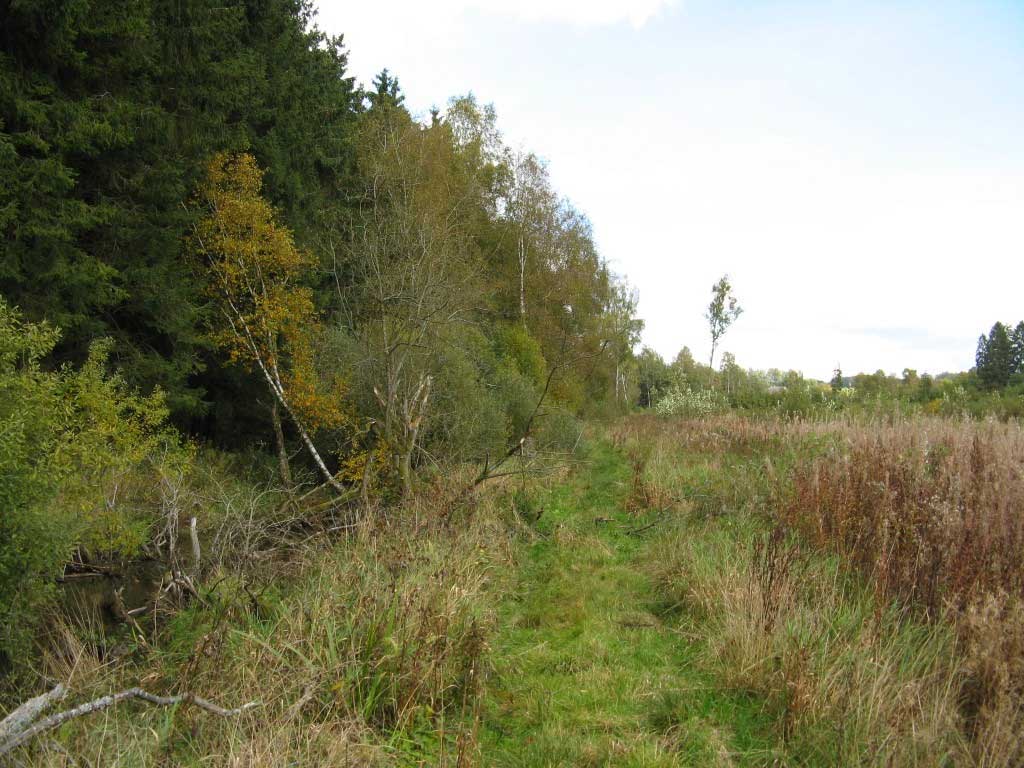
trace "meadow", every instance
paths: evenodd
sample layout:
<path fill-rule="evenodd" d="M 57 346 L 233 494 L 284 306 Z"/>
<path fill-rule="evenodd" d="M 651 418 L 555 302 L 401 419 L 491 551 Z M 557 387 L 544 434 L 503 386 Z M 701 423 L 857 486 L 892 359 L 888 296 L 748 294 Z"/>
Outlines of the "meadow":
<path fill-rule="evenodd" d="M 364 9 L 383 39 L 423 46 L 423 72 L 359 40 L 359 4 L 325 4 L 321 28 L 315 0 L 0 1 L 0 766 L 1024 766 L 1024 321 L 1003 322 L 1017 310 L 1012 226 L 971 225 L 972 186 L 950 176 L 955 194 L 969 192 L 967 240 L 935 231 L 941 248 L 876 229 L 899 169 L 861 164 L 854 178 L 875 176 L 885 194 L 815 195 L 810 209 L 774 182 L 794 170 L 789 134 L 752 119 L 740 153 L 786 150 L 770 167 L 772 195 L 757 192 L 757 163 L 706 163 L 714 178 L 669 170 L 677 158 L 719 156 L 703 132 L 685 138 L 683 113 L 590 141 L 609 121 L 655 115 L 622 87 L 625 61 L 659 106 L 687 105 L 663 80 L 669 59 L 688 52 L 659 23 L 666 61 L 621 54 L 640 42 L 587 24 L 571 46 L 509 24 L 522 13 L 482 3 L 427 9 L 440 20 L 447 13 L 485 17 L 510 46 L 507 56 L 484 35 L 470 83 L 447 97 L 423 91 L 461 26 L 424 27 L 404 41 L 395 23 L 420 24 L 420 15 Z M 529 59 L 523 41 L 572 56 L 573 87 L 528 67 L 500 67 L 525 98 L 512 98 L 513 124 L 544 133 L 544 153 L 506 135 L 494 104 L 475 96 L 488 65 Z M 788 250 L 807 220 L 870 236 L 869 248 Z M 757 353 L 828 376 L 741 367 L 751 341 L 729 330 L 785 328 Z M 566 166 L 547 153 L 560 129 L 571 129 L 570 99 L 610 89 L 573 131 Z M 719 230 L 754 232 L 768 201 L 783 205 L 755 247 L 733 260 Z M 585 40 L 614 41 L 613 77 L 578 64 Z M 900 117 L 880 145 L 911 159 L 922 144 Z M 889 13 L 879 16 L 879 34 L 851 33 L 845 17 L 831 41 L 889 40 Z M 873 316 L 856 346 L 832 316 Z M 900 222 L 934 220 L 933 189 Z M 766 83 L 766 56 L 732 90 L 746 98 L 750 82 Z M 992 133 L 987 110 L 945 107 L 984 117 L 963 146 Z M 643 340 L 687 342 L 669 362 Z M 671 147 L 645 158 L 643 136 L 671 137 Z M 609 193 L 599 223 L 578 205 Z M 971 364 L 965 342 L 990 312 Z M 816 111 L 829 67 L 812 69 Z M 716 249 L 686 240 L 710 224 Z M 704 50 L 747 50 L 748 35 Z M 891 264 L 920 260 L 899 285 Z M 998 82 L 996 77 L 943 76 L 948 83 Z M 716 78 L 724 61 L 684 69 Z M 710 304 L 693 301 L 713 270 Z M 945 254 L 970 274 L 934 268 Z M 672 206 L 657 206 L 658 189 L 670 189 Z"/>
<path fill-rule="evenodd" d="M 757 692 L 774 706 L 779 740 L 795 749 L 800 764 L 1017 765 L 1022 758 L 1021 728 L 1024 657 L 1021 629 L 1021 502 L 1024 437 L 1018 424 L 914 418 L 804 420 L 723 416 L 700 420 L 628 419 L 613 435 L 634 458 L 637 495 L 644 504 L 681 504 L 692 511 L 658 545 L 654 576 L 674 606 L 680 607 L 686 631 L 706 639 L 706 657 L 728 686 Z"/>
<path fill-rule="evenodd" d="M 144 615 L 112 624 L 72 610 L 50 624 L 36 679 L 67 684 L 74 703 L 138 685 L 153 692 L 192 692 L 226 708 L 258 703 L 234 717 L 218 717 L 197 707 L 127 703 L 72 720 L 11 753 L 24 765 L 451 765 L 456 766 L 917 765 L 1015 766 L 1024 758 L 1024 620 L 1020 509 L 1024 438 L 1018 424 L 917 418 L 799 420 L 722 414 L 694 420 L 639 414 L 589 426 L 572 462 L 545 474 L 513 473 L 464 496 L 469 471 L 434 480 L 431 489 L 402 505 L 297 529 L 275 517 L 265 489 L 239 483 L 221 497 L 222 523 L 193 572 L 196 594 L 162 593 Z"/>

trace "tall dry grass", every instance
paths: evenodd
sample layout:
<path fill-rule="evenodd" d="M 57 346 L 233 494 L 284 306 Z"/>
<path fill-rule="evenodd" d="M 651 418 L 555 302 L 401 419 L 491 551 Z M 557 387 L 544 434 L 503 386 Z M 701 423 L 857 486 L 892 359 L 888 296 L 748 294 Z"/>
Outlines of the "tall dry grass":
<path fill-rule="evenodd" d="M 953 633 L 946 628 L 917 626 L 894 611 L 876 612 L 871 593 L 850 584 L 829 561 L 804 555 L 789 541 L 772 533 L 740 535 L 713 521 L 689 525 L 666 536 L 655 548 L 650 570 L 660 592 L 671 599 L 682 617 L 682 632 L 701 640 L 703 665 L 714 672 L 716 685 L 757 698 L 773 724 L 778 748 L 763 764 L 894 766 L 930 766 L 967 763 L 970 748 L 959 727 L 958 670 Z"/>
<path fill-rule="evenodd" d="M 1001 592 L 1017 596 L 1024 594 L 1024 434 L 1018 425 L 920 419 L 891 425 L 843 425 L 837 433 L 840 445 L 822 455 L 798 463 L 792 474 L 792 491 L 779 510 L 781 519 L 816 544 L 829 547 L 869 575 L 882 597 L 907 599 L 935 614 L 951 605 L 961 610 L 978 600 Z"/>
<path fill-rule="evenodd" d="M 954 622 L 961 639 L 963 665 L 962 708 L 979 764 L 1020 765 L 1024 760 L 1024 581 L 1024 433 L 1019 425 L 919 419 L 890 425 L 843 425 L 840 446 L 812 459 L 798 462 L 791 475 L 791 486 L 778 510 L 780 520 L 816 545 L 834 551 L 868 577 L 880 603 L 895 600 L 918 608 L 932 617 Z"/>
<path fill-rule="evenodd" d="M 879 618 L 896 610 L 910 626 L 949 628 L 956 641 L 953 661 L 922 677 L 916 685 L 923 691 L 955 691 L 957 727 L 965 738 L 965 760 L 977 765 L 1012 766 L 1024 764 L 1024 430 L 1016 423 L 954 421 L 934 418 L 867 420 L 839 417 L 826 421 L 754 419 L 728 414 L 703 420 L 630 419 L 618 427 L 615 439 L 623 445 L 646 444 L 649 455 L 644 483 L 662 486 L 659 492 L 691 499 L 699 512 L 717 514 L 747 510 L 823 553 L 831 553 L 868 588 Z M 812 627 L 813 603 L 798 612 L 786 578 L 772 585 L 753 578 L 754 596 L 722 587 L 731 602 L 721 610 L 747 629 L 719 634 L 760 645 L 762 658 L 790 659 L 777 644 L 775 621 L 758 634 L 752 629 L 778 610 L 800 625 Z M 905 695 L 896 678 L 877 687 L 876 709 Z M 949 722 L 946 695 L 929 698 L 943 713 L 936 722 Z M 820 581 L 822 615 L 826 615 L 830 585 Z M 889 636 L 905 625 L 889 619 Z M 750 669 L 738 660 L 729 668 Z M 827 709 L 819 700 L 813 711 Z"/>
<path fill-rule="evenodd" d="M 471 515 L 465 509 L 454 518 L 440 515 L 435 498 L 421 498 L 402 508 L 365 516 L 340 538 L 316 537 L 301 546 L 282 547 L 280 557 L 216 567 L 204 579 L 200 598 L 179 610 L 142 623 L 140 637 L 104 638 L 100 627 L 56 631 L 41 675 L 70 685 L 70 704 L 136 685 L 161 695 L 189 691 L 229 707 L 256 700 L 260 707 L 228 720 L 189 708 L 165 709 L 130 703 L 64 725 L 55 740 L 39 739 L 16 756 L 23 764 L 62 766 L 70 753 L 83 764 L 112 766 L 217 765 L 258 768 L 303 765 L 362 766 L 413 764 L 428 757 L 434 765 L 467 766 L 476 763 L 474 724 L 492 622 L 496 579 L 507 570 L 515 546 L 503 511 L 507 493 L 498 486 L 484 495 Z"/>

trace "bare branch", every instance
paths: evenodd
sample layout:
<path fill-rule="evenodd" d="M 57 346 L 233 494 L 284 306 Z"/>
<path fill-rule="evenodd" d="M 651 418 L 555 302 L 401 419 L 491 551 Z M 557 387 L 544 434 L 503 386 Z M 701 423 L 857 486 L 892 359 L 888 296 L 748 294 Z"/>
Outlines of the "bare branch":
<path fill-rule="evenodd" d="M 0 745 L 27 727 L 55 702 L 63 699 L 67 694 L 67 689 L 63 684 L 59 684 L 48 692 L 28 700 L 10 713 L 0 722 Z"/>
<path fill-rule="evenodd" d="M 21 713 L 16 722 L 20 726 L 16 729 L 0 731 L 7 738 L 0 742 L 0 756 L 5 755 L 39 735 L 56 728 L 75 718 L 101 711 L 129 699 L 138 699 L 157 706 L 172 706 L 180 704 L 190 704 L 210 713 L 222 717 L 233 717 L 259 706 L 261 702 L 250 702 L 234 709 L 225 709 L 203 698 L 191 693 L 163 697 L 152 694 L 136 687 L 98 698 L 68 710 L 54 714 L 32 725 L 33 721 L 54 701 L 66 695 L 63 686 L 59 685 L 49 693 L 27 702 L 6 718 L 1 725 L 6 728 L 12 717 Z M 23 714 L 32 712 L 32 717 L 26 721 Z"/>

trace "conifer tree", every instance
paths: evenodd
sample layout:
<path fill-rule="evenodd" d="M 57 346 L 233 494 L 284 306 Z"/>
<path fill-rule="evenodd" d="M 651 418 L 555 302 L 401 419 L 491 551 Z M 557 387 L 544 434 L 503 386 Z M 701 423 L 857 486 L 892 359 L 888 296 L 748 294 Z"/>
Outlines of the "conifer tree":
<path fill-rule="evenodd" d="M 1008 383 L 1010 376 L 1014 373 L 1015 359 L 1014 345 L 1009 332 L 1004 324 L 996 321 L 986 339 L 983 335 L 979 340 L 976 360 L 978 377 L 985 386 L 991 388 L 1003 387 Z"/>
<path fill-rule="evenodd" d="M 1014 356 L 1014 362 L 1013 369 L 1014 373 L 1024 373 L 1024 321 L 1020 321 L 1012 333 L 1012 341 Z"/>
<path fill-rule="evenodd" d="M 980 334 L 978 340 L 976 350 L 976 361 L 975 369 L 980 381 L 987 382 L 988 372 L 988 339 L 985 334 Z"/>
<path fill-rule="evenodd" d="M 404 95 L 401 91 L 397 77 L 392 76 L 386 67 L 373 79 L 373 89 L 368 95 L 371 107 L 379 109 L 384 107 L 399 108 L 404 108 Z"/>
<path fill-rule="evenodd" d="M 51 362 L 83 362 L 93 339 L 102 336 L 114 339 L 113 355 L 129 381 L 148 391 L 159 384 L 178 418 L 200 415 L 210 400 L 240 400 L 203 341 L 201 289 L 181 259 L 182 238 L 192 224 L 183 204 L 212 152 L 226 149 L 251 151 L 267 169 L 266 196 L 286 216 L 301 246 L 320 240 L 347 200 L 346 179 L 353 165 L 349 131 L 361 97 L 345 72 L 347 63 L 340 39 L 330 39 L 314 27 L 310 0 L 182 0 L 172 3 L 126 3 L 115 0 L 82 0 L 56 3 L 20 2 L 0 5 L 0 239 L 0 292 L 19 306 L 29 321 L 47 320 L 63 328 L 61 338 L 51 355 Z"/>

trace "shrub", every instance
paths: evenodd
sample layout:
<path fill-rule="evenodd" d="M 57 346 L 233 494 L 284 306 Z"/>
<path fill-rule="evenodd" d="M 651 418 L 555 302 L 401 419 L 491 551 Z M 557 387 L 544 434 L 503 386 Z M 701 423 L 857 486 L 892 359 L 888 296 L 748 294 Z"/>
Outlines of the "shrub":
<path fill-rule="evenodd" d="M 726 406 L 721 394 L 709 389 L 691 389 L 688 385 L 681 386 L 674 386 L 667 391 L 655 405 L 655 410 L 659 415 L 666 416 L 700 417 L 709 415 L 722 410 Z"/>
<path fill-rule="evenodd" d="M 51 597 L 53 581 L 77 545 L 95 554 L 126 556 L 136 554 L 148 536 L 155 511 L 159 509 L 159 484 L 139 472 L 156 472 L 159 464 L 185 458 L 173 434 L 165 426 L 167 413 L 161 392 L 144 398 L 129 390 L 121 378 L 104 373 L 110 344 L 96 342 L 82 368 L 46 371 L 41 364 L 60 334 L 48 325 L 24 323 L 17 312 L 0 300 L 0 472 L 0 629 L 0 663 L 23 651 L 42 609 Z"/>
<path fill-rule="evenodd" d="M 513 362 L 519 372 L 527 378 L 535 387 L 543 387 L 547 372 L 547 366 L 539 342 L 519 323 L 501 328 L 496 335 L 495 343 L 498 355 Z"/>

